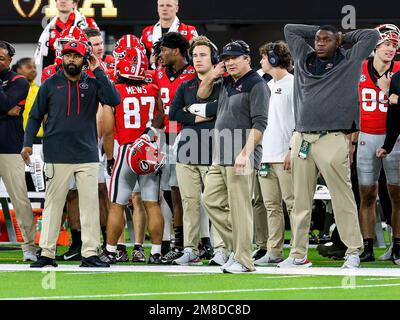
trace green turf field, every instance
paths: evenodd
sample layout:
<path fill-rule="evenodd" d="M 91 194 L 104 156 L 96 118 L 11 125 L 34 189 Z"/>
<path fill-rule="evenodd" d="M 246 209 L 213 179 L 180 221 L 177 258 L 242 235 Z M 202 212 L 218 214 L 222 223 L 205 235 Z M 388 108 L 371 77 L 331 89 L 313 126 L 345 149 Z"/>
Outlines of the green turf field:
<path fill-rule="evenodd" d="M 400 299 L 400 278 L 397 267 L 391 262 L 379 262 L 362 264 L 362 269 L 371 268 L 383 268 L 387 271 L 384 276 L 339 276 L 335 275 L 323 276 L 318 275 L 274 274 L 247 274 L 233 275 L 219 273 L 217 268 L 213 269 L 216 273 L 204 273 L 208 268 L 196 268 L 196 273 L 179 272 L 179 268 L 169 272 L 90 272 L 86 269 L 53 272 L 49 269 L 45 271 L 0 271 L 0 299 L 57 299 L 61 300 L 78 299 L 123 299 L 176 300 L 250 299 L 254 300 L 263 299 L 273 300 L 278 299 L 327 299 L 331 300 L 344 299 Z M 332 267 L 328 270 L 337 270 L 344 261 L 336 261 L 320 257 L 314 249 L 310 249 L 309 258 L 313 263 L 313 267 L 306 270 Z M 10 251 L 0 250 L 0 267 L 9 264 L 21 264 L 22 251 Z M 385 249 L 375 249 L 376 258 L 382 253 Z M 68 263 L 59 263 L 60 267 L 67 264 L 79 264 L 78 261 Z M 135 267 L 131 262 L 119 265 Z M 391 270 L 397 271 L 397 275 L 391 275 Z M 268 268 L 258 267 L 257 270 L 267 270 Z M 59 248 L 60 254 L 67 248 Z M 150 271 L 153 266 L 147 266 Z M 288 254 L 287 248 L 284 254 Z"/>

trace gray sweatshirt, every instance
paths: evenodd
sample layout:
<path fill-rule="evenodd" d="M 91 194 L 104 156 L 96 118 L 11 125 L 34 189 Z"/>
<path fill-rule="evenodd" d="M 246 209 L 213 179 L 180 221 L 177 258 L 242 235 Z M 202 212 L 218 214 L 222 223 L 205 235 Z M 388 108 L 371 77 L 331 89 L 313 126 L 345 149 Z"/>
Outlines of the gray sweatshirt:
<path fill-rule="evenodd" d="M 218 101 L 207 105 L 206 117 L 216 115 L 214 142 L 213 163 L 228 166 L 233 166 L 238 155 L 245 145 L 251 129 L 256 129 L 263 133 L 267 127 L 270 92 L 267 84 L 256 71 L 251 70 L 236 82 L 229 76 L 224 79 L 223 84 Z M 262 146 L 260 142 L 250 156 L 251 167 L 258 169 L 262 155 Z"/>
<path fill-rule="evenodd" d="M 351 49 L 339 49 L 344 58 L 330 70 L 321 75 L 314 75 L 309 72 L 306 61 L 315 51 L 305 40 L 314 38 L 320 26 L 313 26 L 293 24 L 287 24 L 283 30 L 295 63 L 294 94 L 295 126 L 295 130 L 299 132 L 326 130 L 346 130 L 351 129 L 353 122 L 359 123 L 359 108 L 358 85 L 361 73 L 362 61 L 368 57 L 375 47 L 379 38 L 379 31 L 372 29 L 366 29 L 349 32 L 344 35 L 344 43 L 353 45 Z"/>

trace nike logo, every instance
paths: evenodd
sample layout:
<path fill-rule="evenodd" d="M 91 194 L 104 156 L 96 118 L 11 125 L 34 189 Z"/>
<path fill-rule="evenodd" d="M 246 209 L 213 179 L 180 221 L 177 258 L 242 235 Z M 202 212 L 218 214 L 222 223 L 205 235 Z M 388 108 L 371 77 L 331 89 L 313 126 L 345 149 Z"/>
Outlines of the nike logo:
<path fill-rule="evenodd" d="M 179 79 L 182 80 L 186 78 L 185 76 L 180 76 Z"/>
<path fill-rule="evenodd" d="M 194 110 L 195 113 L 197 113 L 201 110 Z"/>
<path fill-rule="evenodd" d="M 69 256 L 68 256 L 64 254 L 64 260 L 69 260 L 77 256 L 78 254 L 79 256 L 79 253 L 75 253 L 73 254 Z"/>

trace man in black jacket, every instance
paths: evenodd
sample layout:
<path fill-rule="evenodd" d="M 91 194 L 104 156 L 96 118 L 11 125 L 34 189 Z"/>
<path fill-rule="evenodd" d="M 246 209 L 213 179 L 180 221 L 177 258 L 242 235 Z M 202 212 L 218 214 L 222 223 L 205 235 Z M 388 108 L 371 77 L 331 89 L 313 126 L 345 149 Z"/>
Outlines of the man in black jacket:
<path fill-rule="evenodd" d="M 98 154 L 98 144 L 96 122 L 96 111 L 99 103 L 114 106 L 119 105 L 120 97 L 116 90 L 100 67 L 99 60 L 92 54 L 89 60 L 86 45 L 78 41 L 72 41 L 67 43 L 62 52 L 63 60 L 63 69 L 45 82 L 41 87 L 29 117 L 24 139 L 24 147 L 21 154 L 26 163 L 30 162 L 29 157 L 33 140 L 46 114 L 49 114 L 44 125 L 43 150 L 46 165 L 45 172 L 48 179 L 42 225 L 42 231 L 39 245 L 42 249 L 41 257 L 31 267 L 57 266 L 54 260 L 57 241 L 64 203 L 72 176 L 76 179 L 79 197 L 82 244 L 81 254 L 83 267 L 109 267 L 108 263 L 102 262 L 97 255 L 97 250 L 100 243 L 100 226 L 97 181 L 99 161 Z M 89 76 L 81 70 L 86 62 L 96 78 Z"/>
<path fill-rule="evenodd" d="M 206 231 L 208 231 L 208 216 L 205 211 L 201 211 L 201 195 L 204 184 L 205 177 L 212 163 L 212 138 L 215 121 L 213 117 L 208 118 L 185 112 L 185 107 L 199 102 L 197 96 L 198 88 L 202 80 L 206 78 L 210 73 L 223 73 L 222 64 L 213 69 L 213 64 L 217 63 L 218 49 L 207 37 L 202 36 L 194 38 L 190 51 L 194 67 L 197 73 L 196 77 L 181 84 L 176 93 L 169 112 L 169 118 L 182 124 L 182 129 L 178 143 L 176 171 L 181 194 L 184 212 L 183 216 L 184 252 L 182 256 L 174 260 L 171 264 L 184 265 L 194 265 L 201 264 L 201 256 L 198 246 L 201 232 L 201 241 L 203 248 L 209 252 L 211 259 L 212 251 L 209 234 L 203 234 L 201 226 L 206 223 Z M 227 261 L 223 242 L 216 230 L 214 234 L 214 245 L 217 255 L 209 262 L 221 265 Z M 222 82 L 214 86 L 213 91 L 207 101 L 216 101 L 218 97 Z"/>
<path fill-rule="evenodd" d="M 22 246 L 24 261 L 36 261 L 34 243 L 36 232 L 31 205 L 28 197 L 25 179 L 25 166 L 19 154 L 22 147 L 24 131 L 23 130 L 23 113 L 25 105 L 25 100 L 28 94 L 29 88 L 29 83 L 24 77 L 10 70 L 10 65 L 16 50 L 9 44 L 0 40 L 0 177 L 3 181 L 12 203 L 15 209 L 17 220 L 25 242 Z"/>

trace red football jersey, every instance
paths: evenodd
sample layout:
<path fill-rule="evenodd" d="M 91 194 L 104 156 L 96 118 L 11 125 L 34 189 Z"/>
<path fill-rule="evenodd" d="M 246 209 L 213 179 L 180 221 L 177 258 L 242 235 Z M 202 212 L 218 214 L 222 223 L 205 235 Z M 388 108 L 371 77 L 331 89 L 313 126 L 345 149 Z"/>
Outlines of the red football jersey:
<path fill-rule="evenodd" d="M 165 67 L 157 70 L 157 83 L 160 90 L 160 94 L 164 109 L 165 114 L 164 118 L 165 132 L 167 133 L 171 132 L 178 133 L 181 131 L 181 124 L 176 121 L 169 121 L 168 115 L 170 106 L 174 97 L 176 91 L 180 85 L 184 82 L 192 79 L 196 76 L 196 72 L 193 66 L 188 65 L 175 74 L 170 74 Z"/>
<path fill-rule="evenodd" d="M 382 90 L 376 84 L 377 79 L 373 72 L 372 60 L 365 60 L 362 65 L 362 72 L 359 84 L 360 116 L 361 114 L 360 123 L 360 130 L 365 133 L 374 134 L 386 134 L 386 121 L 388 102 L 388 98 Z M 400 61 L 393 62 L 392 68 L 389 72 L 389 76 L 400 70 Z"/>
<path fill-rule="evenodd" d="M 159 90 L 157 86 L 153 84 L 145 84 L 141 86 L 130 86 L 126 84 L 117 84 L 116 88 L 120 94 L 121 102 L 115 109 L 115 137 L 120 145 L 132 143 L 141 136 L 146 128 L 151 126 L 153 120 L 157 113 L 157 103 L 159 95 Z"/>
<path fill-rule="evenodd" d="M 153 39 L 153 30 L 155 26 L 153 25 L 145 28 L 142 32 L 141 39 L 140 39 L 143 43 L 148 51 L 148 52 L 152 53 Z M 198 36 L 197 32 L 196 27 L 182 23 L 180 22 L 177 30 L 180 33 L 189 41 L 193 38 Z M 157 40 L 153 42 L 155 42 L 159 39 L 155 39 Z"/>

